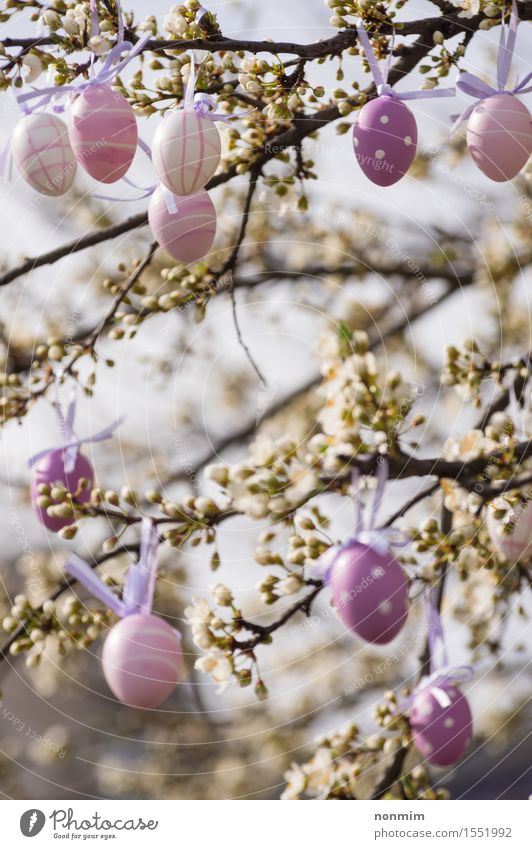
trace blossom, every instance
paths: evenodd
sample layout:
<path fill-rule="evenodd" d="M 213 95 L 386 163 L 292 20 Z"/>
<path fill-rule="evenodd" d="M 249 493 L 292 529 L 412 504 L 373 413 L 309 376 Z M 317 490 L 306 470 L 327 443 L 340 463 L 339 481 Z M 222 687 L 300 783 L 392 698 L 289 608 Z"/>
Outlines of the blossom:
<path fill-rule="evenodd" d="M 183 35 L 188 27 L 188 23 L 185 17 L 180 12 L 180 8 L 178 5 L 174 5 L 170 10 L 169 14 L 165 16 L 163 25 L 166 30 L 172 34 L 177 35 Z"/>
<path fill-rule="evenodd" d="M 202 624 L 208 622 L 213 614 L 207 600 L 203 598 L 193 597 L 189 606 L 185 608 L 184 613 L 185 621 L 189 624 Z"/>
<path fill-rule="evenodd" d="M 290 575 L 278 581 L 275 588 L 278 593 L 282 595 L 289 595 L 297 593 L 303 585 L 300 579 L 295 575 Z"/>

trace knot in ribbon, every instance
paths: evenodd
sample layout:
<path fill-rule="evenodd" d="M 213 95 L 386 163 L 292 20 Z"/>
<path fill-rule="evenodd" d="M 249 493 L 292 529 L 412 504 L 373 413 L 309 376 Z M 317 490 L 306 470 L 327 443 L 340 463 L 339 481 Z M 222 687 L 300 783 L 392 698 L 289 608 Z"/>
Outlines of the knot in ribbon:
<path fill-rule="evenodd" d="M 91 444 L 101 442 L 112 438 L 114 432 L 123 421 L 122 417 L 116 420 L 101 431 L 84 437 L 77 437 L 74 430 L 74 424 L 77 400 L 75 386 L 73 387 L 65 416 L 58 400 L 56 402 L 56 411 L 59 429 L 62 439 L 61 445 L 48 448 L 37 453 L 28 460 L 28 467 L 32 467 L 51 452 L 62 449 L 63 453 L 64 470 L 67 474 L 71 473 L 74 469 L 79 450 L 83 444 Z"/>
<path fill-rule="evenodd" d="M 480 101 L 498 94 L 508 94 L 513 95 L 526 93 L 532 91 L 532 72 L 526 75 L 523 80 L 510 89 L 506 88 L 514 52 L 519 21 L 516 0 L 512 0 L 512 6 L 509 24 L 502 22 L 497 63 L 496 87 L 493 87 L 477 76 L 468 72 L 462 72 L 455 86 L 462 92 Z M 452 134 L 463 121 L 468 119 L 478 104 L 474 103 L 464 109 L 463 113 L 451 116 L 454 122 L 451 130 Z"/>
<path fill-rule="evenodd" d="M 151 614 L 157 573 L 157 553 L 159 538 L 154 520 L 144 516 L 142 520 L 140 552 L 138 561 L 128 568 L 121 598 L 97 576 L 88 564 L 76 554 L 70 555 L 63 569 L 87 589 L 109 608 L 121 618 L 135 614 Z"/>

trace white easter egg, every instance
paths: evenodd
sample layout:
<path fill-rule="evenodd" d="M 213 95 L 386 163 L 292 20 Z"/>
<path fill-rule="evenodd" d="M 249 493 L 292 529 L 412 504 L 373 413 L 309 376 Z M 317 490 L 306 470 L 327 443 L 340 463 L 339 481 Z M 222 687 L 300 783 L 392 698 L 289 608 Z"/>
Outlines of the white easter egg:
<path fill-rule="evenodd" d="M 152 152 L 153 164 L 160 180 L 167 189 L 177 195 L 184 196 L 194 194 L 204 187 L 214 174 L 219 164 L 221 153 L 221 144 L 219 132 L 212 120 L 194 111 L 186 111 L 182 109 L 166 115 L 159 126 L 153 139 Z"/>
<path fill-rule="evenodd" d="M 70 144 L 67 126 L 58 116 L 48 113 L 26 115 L 21 118 L 14 129 L 12 137 L 12 153 L 15 164 L 26 182 L 39 193 L 52 197 L 62 196 L 71 186 L 76 173 L 77 163 Z"/>

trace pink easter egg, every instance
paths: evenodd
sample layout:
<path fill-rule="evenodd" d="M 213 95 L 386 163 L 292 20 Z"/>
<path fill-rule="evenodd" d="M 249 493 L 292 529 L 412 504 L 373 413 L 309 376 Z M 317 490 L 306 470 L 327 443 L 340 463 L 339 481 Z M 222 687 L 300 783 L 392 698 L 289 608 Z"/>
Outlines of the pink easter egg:
<path fill-rule="evenodd" d="M 422 690 L 415 696 L 410 715 L 410 723 L 414 742 L 418 750 L 429 763 L 440 766 L 448 766 L 460 759 L 471 741 L 473 732 L 473 727 L 471 711 L 466 697 L 455 687 L 446 684 L 439 687 Z"/>
<path fill-rule="evenodd" d="M 203 258 L 209 251 L 212 246 L 216 231 L 216 210 L 210 197 L 205 190 L 188 197 L 171 196 L 165 200 L 166 189 L 159 186 L 151 197 L 148 210 L 149 223 L 154 237 L 161 246 L 175 259 L 187 264 Z M 176 212 L 168 210 L 175 203 Z"/>
<path fill-rule="evenodd" d="M 94 179 L 104 183 L 114 183 L 126 174 L 134 158 L 138 140 L 138 132 L 136 118 L 132 107 L 124 97 L 106 84 L 90 86 L 75 98 L 70 114 L 69 131 L 71 146 L 79 163 Z"/>
<path fill-rule="evenodd" d="M 102 656 L 104 676 L 111 690 L 120 701 L 132 706 L 142 708 L 156 708 L 170 696 L 179 680 L 182 666 L 182 654 L 180 637 L 169 624 L 157 616 L 149 614 L 133 614 L 125 617 L 112 628 L 105 641 Z"/>
<path fill-rule="evenodd" d="M 80 479 L 85 478 L 89 480 L 89 487 L 82 490 L 76 496 L 76 500 L 85 504 L 90 498 L 90 493 L 94 479 L 94 472 L 90 463 L 84 455 L 78 452 L 73 471 L 66 473 L 64 463 L 64 453 L 62 449 L 57 449 L 49 452 L 35 464 L 33 471 L 33 476 L 31 484 L 31 499 L 39 521 L 50 531 L 56 532 L 74 522 L 75 518 L 57 518 L 49 516 L 45 508 L 39 507 L 36 502 L 40 495 L 38 489 L 40 484 L 52 485 L 59 482 L 72 494 L 77 491 Z"/>
<path fill-rule="evenodd" d="M 160 180 L 167 189 L 177 195 L 182 196 L 194 194 L 204 187 L 214 174 L 219 164 L 221 153 L 220 133 L 212 120 L 193 111 L 186 111 L 182 109 L 167 114 L 160 124 L 153 139 L 152 156 L 154 166 Z"/>
<path fill-rule="evenodd" d="M 513 179 L 525 166 L 532 151 L 532 123 L 528 107 L 512 94 L 497 94 L 483 100 L 476 106 L 469 119 L 466 137 L 469 151 L 474 162 L 485 175 L 494 181 L 501 182 Z"/>
<path fill-rule="evenodd" d="M 502 521 L 495 517 L 495 507 L 491 504 L 488 509 L 487 526 L 489 535 L 494 548 L 505 557 L 510 564 L 529 561 L 532 557 L 532 501 L 528 501 L 525 505 L 519 504 L 513 509 L 508 512 Z M 505 532 L 505 526 L 511 528 L 510 533 Z"/>
<path fill-rule="evenodd" d="M 63 195 L 71 186 L 76 173 L 77 163 L 69 141 L 68 130 L 64 122 L 55 115 L 46 113 L 27 115 L 21 118 L 14 129 L 11 144 L 12 155 L 16 166 L 27 183 L 38 192 L 47 196 L 56 197 Z"/>
<path fill-rule="evenodd" d="M 407 172 L 415 156 L 417 144 L 417 128 L 415 118 L 404 102 L 391 95 L 383 95 L 363 105 L 353 128 L 353 140 L 356 159 L 365 175 L 378 186 L 385 187 L 392 185 L 401 179 Z"/>
<path fill-rule="evenodd" d="M 379 550 L 359 542 L 353 542 L 337 554 L 332 564 L 330 581 L 335 609 L 345 625 L 366 641 L 379 644 L 388 643 L 396 637 L 405 624 L 408 613 L 408 581 L 400 565 L 391 552 L 385 549 Z"/>

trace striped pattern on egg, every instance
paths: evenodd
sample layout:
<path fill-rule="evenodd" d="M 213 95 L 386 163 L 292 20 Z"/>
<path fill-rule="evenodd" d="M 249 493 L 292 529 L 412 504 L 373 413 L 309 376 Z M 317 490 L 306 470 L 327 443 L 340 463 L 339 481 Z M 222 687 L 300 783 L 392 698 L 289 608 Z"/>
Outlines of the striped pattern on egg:
<path fill-rule="evenodd" d="M 216 210 L 208 193 L 204 190 L 194 195 L 186 197 L 170 196 L 177 208 L 175 212 L 169 210 L 165 197 L 166 189 L 159 186 L 151 197 L 148 210 L 149 224 L 155 239 L 173 258 L 186 264 L 200 260 L 207 255 L 214 241 L 216 230 Z"/>
<path fill-rule="evenodd" d="M 56 197 L 63 195 L 71 186 L 76 173 L 77 163 L 69 141 L 68 131 L 64 122 L 54 114 L 43 113 L 27 115 L 20 119 L 14 130 L 12 138 L 12 153 L 16 166 L 27 183 L 36 191 L 47 196 Z"/>
<path fill-rule="evenodd" d="M 391 186 L 400 180 L 407 172 L 416 154 L 417 142 L 417 125 L 413 115 L 404 102 L 393 96 L 383 95 L 363 105 L 353 128 L 353 142 L 356 159 L 365 175 L 375 184 L 382 187 Z"/>
<path fill-rule="evenodd" d="M 473 723 L 471 711 L 467 699 L 455 686 L 443 685 L 422 690 L 415 696 L 410 713 L 410 723 L 413 739 L 417 749 L 429 763 L 440 766 L 449 766 L 461 758 L 471 741 L 473 733 Z"/>
<path fill-rule="evenodd" d="M 221 151 L 221 142 L 218 130 L 212 120 L 193 111 L 179 110 L 166 115 L 156 131 L 153 141 L 152 150 L 153 163 L 158 176 L 167 189 L 177 195 L 184 196 L 194 194 L 204 187 L 214 174 L 220 161 Z"/>
<path fill-rule="evenodd" d="M 153 614 L 134 614 L 125 617 L 112 628 L 105 641 L 102 657 L 104 676 L 111 690 L 120 701 L 132 706 L 142 708 L 151 708 L 158 707 L 171 695 L 179 680 L 182 668 L 182 655 L 180 635 L 166 622 Z"/>
<path fill-rule="evenodd" d="M 71 145 L 79 164 L 97 181 L 105 183 L 113 183 L 122 178 L 128 171 L 136 152 L 138 140 L 138 131 L 136 118 L 132 107 L 124 97 L 106 84 L 90 86 L 75 98 L 70 112 L 69 131 Z"/>

